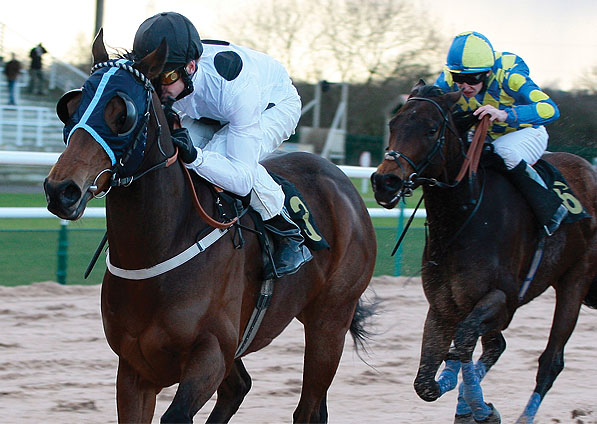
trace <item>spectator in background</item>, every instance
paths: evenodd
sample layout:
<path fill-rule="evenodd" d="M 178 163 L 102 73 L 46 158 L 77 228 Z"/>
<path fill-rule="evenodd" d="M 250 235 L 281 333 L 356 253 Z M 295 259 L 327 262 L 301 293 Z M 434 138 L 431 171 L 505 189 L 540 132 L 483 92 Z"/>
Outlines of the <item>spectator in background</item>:
<path fill-rule="evenodd" d="M 42 67 L 42 55 L 47 52 L 41 42 L 31 50 L 30 53 L 31 62 L 30 67 L 30 77 L 28 89 L 28 92 L 32 94 L 44 95 L 45 91 Z"/>
<path fill-rule="evenodd" d="M 20 73 L 21 69 L 21 62 L 17 60 L 15 54 L 11 52 L 11 60 L 5 64 L 4 70 L 7 80 L 8 84 L 9 96 L 9 105 L 16 105 L 16 83 Z"/>

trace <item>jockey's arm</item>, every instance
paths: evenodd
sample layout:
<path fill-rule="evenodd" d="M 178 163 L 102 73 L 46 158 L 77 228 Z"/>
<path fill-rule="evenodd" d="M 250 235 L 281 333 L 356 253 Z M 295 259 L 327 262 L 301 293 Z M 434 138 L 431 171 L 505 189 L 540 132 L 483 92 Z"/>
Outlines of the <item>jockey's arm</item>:
<path fill-rule="evenodd" d="M 514 99 L 514 106 L 504 109 L 507 114 L 507 119 L 504 121 L 509 124 L 528 124 L 543 125 L 551 122 L 557 119 L 560 115 L 559 110 L 555 102 L 530 79 L 527 74 L 512 72 L 504 82 L 503 89 L 508 95 Z"/>
<path fill-rule="evenodd" d="M 256 84 L 244 84 L 236 91 L 232 91 L 225 96 L 223 100 L 224 113 L 228 121 L 228 129 L 225 154 L 210 150 L 200 151 L 196 160 L 188 165 L 209 181 L 225 189 L 241 196 L 247 195 L 253 187 L 260 154 L 260 141 L 263 135 L 260 124 L 261 113 L 260 106 L 260 90 Z"/>

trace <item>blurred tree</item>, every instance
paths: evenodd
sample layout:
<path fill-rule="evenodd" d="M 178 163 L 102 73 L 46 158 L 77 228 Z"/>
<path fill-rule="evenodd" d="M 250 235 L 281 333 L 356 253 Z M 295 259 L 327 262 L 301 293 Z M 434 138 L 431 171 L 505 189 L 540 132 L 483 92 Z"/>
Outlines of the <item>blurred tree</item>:
<path fill-rule="evenodd" d="M 309 46 L 315 37 L 312 32 L 314 14 L 312 10 L 313 5 L 312 0 L 261 0 L 254 2 L 247 2 L 245 7 L 239 6 L 235 16 L 226 19 L 231 24 L 222 26 L 228 41 L 241 45 L 247 46 L 271 55 L 285 65 L 291 76 L 296 78 L 299 74 L 301 79 L 308 79 L 316 77 L 317 71 L 313 69 L 309 54 Z"/>
<path fill-rule="evenodd" d="M 364 2 L 360 0 L 259 0 L 238 11 L 239 15 L 225 30 L 229 35 L 229 40 L 239 44 L 244 44 L 274 56 L 286 66 L 294 79 L 308 81 L 324 79 L 333 81 L 354 82 L 370 84 L 379 83 L 398 77 L 419 73 L 434 64 L 442 63 L 443 52 L 438 50 L 439 40 L 431 25 L 421 25 L 419 12 L 410 0 L 371 0 Z"/>
<path fill-rule="evenodd" d="M 583 90 L 590 94 L 597 94 L 597 66 L 594 66 L 579 80 L 578 85 L 579 90 Z"/>
<path fill-rule="evenodd" d="M 549 137 L 548 151 L 565 151 L 577 154 L 590 161 L 597 156 L 597 95 L 584 92 L 567 92 L 546 90 L 557 104 L 560 111 L 560 118 L 547 126 Z"/>
<path fill-rule="evenodd" d="M 69 62 L 86 73 L 90 72 L 92 61 L 91 50 L 92 40 L 89 35 L 83 32 L 79 32 L 72 41 L 71 50 L 70 48 L 71 54 L 69 58 Z"/>
<path fill-rule="evenodd" d="M 412 2 L 404 0 L 369 0 L 365 2 L 361 0 L 319 0 L 325 21 L 319 42 L 320 48 L 327 58 L 331 55 L 332 62 L 337 70 L 341 81 L 375 83 L 410 74 L 415 70 L 419 71 L 427 65 L 440 62 L 439 39 L 435 33 L 432 25 L 421 25 L 419 12 Z"/>

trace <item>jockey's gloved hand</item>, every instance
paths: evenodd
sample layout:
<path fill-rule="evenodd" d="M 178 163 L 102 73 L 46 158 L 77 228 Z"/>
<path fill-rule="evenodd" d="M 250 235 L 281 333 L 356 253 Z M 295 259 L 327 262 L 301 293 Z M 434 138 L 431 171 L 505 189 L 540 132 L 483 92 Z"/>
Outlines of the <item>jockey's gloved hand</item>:
<path fill-rule="evenodd" d="M 162 106 L 169 128 L 171 132 L 181 127 L 180 118 L 177 112 L 173 108 L 173 103 L 177 100 L 170 96 L 167 101 L 161 105 Z"/>
<path fill-rule="evenodd" d="M 195 147 L 192 142 L 189 132 L 186 128 L 180 128 L 172 130 L 171 135 L 173 144 L 179 149 L 179 154 L 181 158 L 184 162 L 188 164 L 193 162 L 197 157 L 197 151 Z"/>

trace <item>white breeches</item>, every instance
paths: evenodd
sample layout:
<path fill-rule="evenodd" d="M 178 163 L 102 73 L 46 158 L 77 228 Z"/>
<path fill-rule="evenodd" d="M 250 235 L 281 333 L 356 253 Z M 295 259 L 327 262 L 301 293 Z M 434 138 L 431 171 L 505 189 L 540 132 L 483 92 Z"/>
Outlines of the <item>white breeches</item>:
<path fill-rule="evenodd" d="M 493 143 L 495 151 L 504 161 L 509 170 L 515 167 L 521 160 L 525 160 L 526 164 L 532 165 L 540 158 L 547 148 L 548 140 L 548 134 L 544 126 L 536 128 L 531 127 L 522 129 L 503 135 L 496 139 Z"/>
<path fill-rule="evenodd" d="M 284 194 L 281 188 L 271 177 L 263 166 L 259 162 L 272 152 L 293 134 L 300 118 L 301 110 L 301 102 L 294 86 L 290 86 L 289 93 L 273 107 L 263 112 L 259 122 L 263 135 L 258 146 L 228 146 L 228 126 L 226 125 L 220 129 L 216 126 L 210 126 L 186 116 L 182 120 L 182 125 L 189 130 L 194 145 L 203 150 L 198 155 L 203 157 L 187 166 L 212 183 L 226 190 L 242 196 L 248 193 L 246 188 L 247 174 L 253 182 L 251 192 L 250 204 L 261 216 L 265 221 L 279 214 L 284 204 Z"/>

